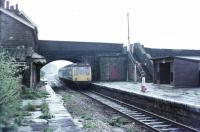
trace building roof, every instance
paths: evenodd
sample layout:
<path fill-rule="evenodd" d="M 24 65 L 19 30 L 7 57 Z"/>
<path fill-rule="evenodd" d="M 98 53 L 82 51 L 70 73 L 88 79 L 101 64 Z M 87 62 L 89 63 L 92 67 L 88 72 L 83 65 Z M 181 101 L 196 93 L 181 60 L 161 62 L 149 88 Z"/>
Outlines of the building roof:
<path fill-rule="evenodd" d="M 176 56 L 200 56 L 200 50 L 195 50 L 179 49 L 165 49 L 149 48 L 145 47 L 145 51 L 149 54 L 150 54 L 152 58 L 162 57 L 171 56 L 169 57 Z"/>
<path fill-rule="evenodd" d="M 157 61 L 155 60 L 169 59 L 180 59 L 184 60 L 193 61 L 200 62 L 200 56 L 164 56 L 166 57 L 162 57 L 152 58 L 152 60 Z"/>
<path fill-rule="evenodd" d="M 46 63 L 46 59 L 42 56 L 38 54 L 35 51 L 34 53 L 31 47 L 29 48 L 0 48 L 0 52 L 4 52 L 7 53 L 14 58 L 16 58 L 14 59 L 18 62 L 26 62 L 27 60 L 27 58 L 31 58 L 34 63 L 39 64 L 44 64 Z"/>
<path fill-rule="evenodd" d="M 26 20 L 21 17 L 19 16 L 21 15 L 17 15 L 14 13 L 10 12 L 10 11 L 0 7 L 0 12 L 4 13 L 5 15 L 9 16 L 14 19 L 27 26 L 33 29 L 37 29 L 36 25 L 33 23 L 32 24 L 32 20 L 31 22 L 29 18 L 27 18 L 27 16 L 23 13 L 22 12 L 23 17 L 24 17 L 28 20 Z"/>
<path fill-rule="evenodd" d="M 183 59 L 191 60 L 200 61 L 200 56 L 176 56 L 176 58 Z"/>
<path fill-rule="evenodd" d="M 39 64 L 45 64 L 46 63 L 46 59 L 41 55 L 37 54 L 39 53 L 33 52 L 31 58 L 32 58 L 34 63 Z"/>

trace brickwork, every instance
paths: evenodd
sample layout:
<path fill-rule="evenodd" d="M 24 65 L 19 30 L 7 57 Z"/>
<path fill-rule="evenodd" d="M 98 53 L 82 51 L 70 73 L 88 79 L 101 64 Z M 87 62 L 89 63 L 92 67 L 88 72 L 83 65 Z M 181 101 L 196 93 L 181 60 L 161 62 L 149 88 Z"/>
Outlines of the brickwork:
<path fill-rule="evenodd" d="M 18 61 L 22 62 L 26 62 L 30 69 L 26 69 L 22 74 L 23 74 L 23 78 L 22 80 L 25 85 L 32 87 L 36 86 L 37 81 L 38 83 L 38 78 L 39 70 L 37 64 L 33 63 L 30 59 L 32 55 L 33 52 L 36 52 L 37 42 L 38 39 L 37 34 L 37 29 L 34 24 L 31 23 L 28 18 L 25 17 L 23 13 L 19 13 L 18 6 L 16 4 L 16 8 L 11 10 L 9 6 L 7 4 L 8 8 L 4 8 L 4 5 L 0 10 L 0 47 L 6 49 L 7 49 L 11 56 L 12 56 Z M 13 52 L 11 51 L 16 50 L 16 48 L 18 49 L 26 52 L 30 51 L 29 54 L 24 54 L 20 52 Z M 32 74 L 32 83 L 30 83 L 31 77 Z M 32 86 L 29 85 L 32 84 Z M 31 65 L 32 62 L 32 67 Z"/>
<path fill-rule="evenodd" d="M 198 86 L 199 84 L 199 74 L 198 70 L 199 72 L 198 62 L 187 61 L 185 60 L 178 59 L 174 59 L 173 68 L 174 66 L 173 72 L 174 70 L 174 85 L 177 86 Z"/>
<path fill-rule="evenodd" d="M 165 117 L 170 118 L 179 122 L 185 123 L 191 126 L 200 128 L 199 127 L 200 125 L 200 111 L 199 107 L 196 107 L 191 104 L 191 105 L 184 104 L 166 100 L 165 99 L 161 99 L 154 97 L 151 96 L 147 94 L 141 93 L 143 94 L 139 93 L 136 92 L 137 90 L 137 88 L 133 87 L 130 88 L 133 89 L 136 93 L 130 91 L 133 91 L 131 90 L 127 91 L 119 89 L 117 89 L 113 87 L 107 87 L 94 84 L 92 84 L 93 90 L 94 90 L 108 96 L 110 96 L 117 99 L 136 106 L 146 110 L 157 114 Z"/>
<path fill-rule="evenodd" d="M 68 60 L 73 62 L 77 62 L 81 61 L 83 56 L 95 56 L 105 54 L 121 54 L 122 52 L 123 45 L 122 44 L 112 43 L 107 43 L 89 42 L 84 42 L 66 41 L 52 41 L 40 40 L 39 43 L 39 54 L 43 55 L 47 60 L 47 62 L 56 61 L 54 60 L 59 60 L 63 59 L 64 60 Z"/>
<path fill-rule="evenodd" d="M 31 29 L 31 28 L 8 16 L 3 13 L 1 13 L 0 16 L 1 21 L 0 30 L 0 45 L 6 47 L 18 47 L 16 46 L 33 47 L 33 50 L 36 44 L 35 40 L 36 38 L 33 33 L 33 29 Z"/>
<path fill-rule="evenodd" d="M 195 87 L 200 85 L 199 80 L 199 61 L 191 60 L 184 59 L 176 57 L 164 57 L 166 58 L 155 59 L 154 62 L 154 83 L 159 84 L 171 84 L 172 86 L 179 87 Z M 170 66 L 169 64 L 170 67 L 164 67 L 165 64 L 166 66 L 169 62 Z M 162 82 L 160 81 L 162 80 Z M 161 78 L 162 76 L 162 79 Z"/>
<path fill-rule="evenodd" d="M 99 59 L 100 75 L 100 81 L 125 81 L 127 78 L 127 57 L 125 56 L 106 56 L 104 57 L 100 57 Z"/>

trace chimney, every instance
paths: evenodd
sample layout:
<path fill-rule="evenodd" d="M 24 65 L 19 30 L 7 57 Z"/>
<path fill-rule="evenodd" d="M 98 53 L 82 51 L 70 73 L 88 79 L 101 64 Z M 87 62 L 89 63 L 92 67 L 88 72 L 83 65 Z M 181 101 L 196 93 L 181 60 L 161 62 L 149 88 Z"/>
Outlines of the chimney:
<path fill-rule="evenodd" d="M 19 7 L 17 3 L 15 6 L 15 11 L 18 15 L 19 11 Z"/>
<path fill-rule="evenodd" d="M 5 8 L 5 0 L 0 0 L 0 6 L 1 8 Z"/>
<path fill-rule="evenodd" d="M 19 8 L 17 3 L 15 6 L 15 10 L 18 11 L 19 11 Z"/>
<path fill-rule="evenodd" d="M 14 12 L 14 6 L 10 6 L 10 11 Z"/>
<path fill-rule="evenodd" d="M 8 11 L 10 6 L 9 3 L 10 5 L 9 1 L 6 1 L 6 8 Z"/>

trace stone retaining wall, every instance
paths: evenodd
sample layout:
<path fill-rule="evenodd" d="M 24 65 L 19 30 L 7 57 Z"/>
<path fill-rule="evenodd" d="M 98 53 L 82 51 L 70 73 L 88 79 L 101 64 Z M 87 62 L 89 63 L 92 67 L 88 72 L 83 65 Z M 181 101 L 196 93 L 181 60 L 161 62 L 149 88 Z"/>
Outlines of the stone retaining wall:
<path fill-rule="evenodd" d="M 198 109 L 194 107 L 176 103 L 154 98 L 141 95 L 135 93 L 131 93 L 115 89 L 101 86 L 96 85 L 92 84 L 92 89 L 105 95 L 112 97 L 139 107 L 151 112 L 158 114 L 171 119 L 175 120 L 179 122 L 183 122 L 194 127 L 196 127 L 200 129 L 200 109 Z"/>

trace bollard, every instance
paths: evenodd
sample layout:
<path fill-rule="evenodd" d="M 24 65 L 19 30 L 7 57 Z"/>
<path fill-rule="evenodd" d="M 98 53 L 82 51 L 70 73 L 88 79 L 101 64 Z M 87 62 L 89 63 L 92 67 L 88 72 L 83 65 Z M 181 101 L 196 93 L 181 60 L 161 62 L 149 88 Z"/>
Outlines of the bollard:
<path fill-rule="evenodd" d="M 145 86 L 145 77 L 142 77 L 141 87 L 141 91 L 144 92 L 147 90 Z"/>

